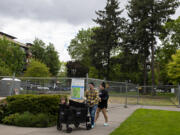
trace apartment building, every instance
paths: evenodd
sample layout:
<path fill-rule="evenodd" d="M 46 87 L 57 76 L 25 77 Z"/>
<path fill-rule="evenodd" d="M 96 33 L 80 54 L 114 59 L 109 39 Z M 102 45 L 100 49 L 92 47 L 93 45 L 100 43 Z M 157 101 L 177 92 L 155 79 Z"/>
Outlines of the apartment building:
<path fill-rule="evenodd" d="M 29 43 L 24 44 L 15 40 L 16 38 L 17 40 L 17 38 L 13 36 L 3 32 L 0 32 L 0 36 L 1 40 L 3 38 L 5 38 L 10 41 L 15 43 L 15 44 L 19 45 L 21 49 L 25 52 L 26 56 L 26 61 L 25 59 L 26 63 L 29 63 L 29 61 L 32 55 L 29 49 L 30 45 L 31 47 L 32 45 L 33 44 Z"/>

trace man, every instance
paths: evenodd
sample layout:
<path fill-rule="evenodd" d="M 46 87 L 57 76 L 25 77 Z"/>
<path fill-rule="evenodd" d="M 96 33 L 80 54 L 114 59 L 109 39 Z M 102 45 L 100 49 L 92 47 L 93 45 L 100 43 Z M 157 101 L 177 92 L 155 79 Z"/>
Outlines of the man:
<path fill-rule="evenodd" d="M 86 96 L 87 102 L 89 106 L 89 110 L 91 118 L 91 127 L 94 128 L 95 123 L 94 122 L 96 111 L 98 103 L 99 98 L 98 93 L 97 89 L 96 91 L 94 87 L 95 86 L 93 82 L 89 84 L 89 88 L 91 89 L 86 91 Z"/>

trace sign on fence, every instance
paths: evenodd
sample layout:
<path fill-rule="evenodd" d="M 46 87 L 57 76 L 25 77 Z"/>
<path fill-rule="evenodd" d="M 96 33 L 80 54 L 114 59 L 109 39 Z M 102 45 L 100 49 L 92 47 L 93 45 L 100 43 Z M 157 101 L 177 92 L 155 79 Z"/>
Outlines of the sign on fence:
<path fill-rule="evenodd" d="M 84 97 L 84 79 L 72 79 L 71 88 L 71 98 L 74 99 L 83 99 Z"/>

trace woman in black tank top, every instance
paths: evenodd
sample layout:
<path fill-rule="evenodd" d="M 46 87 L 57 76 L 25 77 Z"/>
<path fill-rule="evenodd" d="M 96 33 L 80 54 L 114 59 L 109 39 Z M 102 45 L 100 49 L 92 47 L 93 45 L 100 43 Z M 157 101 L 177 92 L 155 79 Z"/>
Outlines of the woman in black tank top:
<path fill-rule="evenodd" d="M 108 126 L 108 119 L 107 112 L 106 108 L 107 110 L 107 105 L 109 97 L 108 91 L 105 89 L 106 85 L 104 82 L 100 85 L 99 97 L 99 101 L 98 108 L 96 112 L 96 116 L 95 120 L 96 122 L 99 116 L 100 111 L 102 111 L 103 115 L 104 115 L 105 121 L 104 126 Z"/>

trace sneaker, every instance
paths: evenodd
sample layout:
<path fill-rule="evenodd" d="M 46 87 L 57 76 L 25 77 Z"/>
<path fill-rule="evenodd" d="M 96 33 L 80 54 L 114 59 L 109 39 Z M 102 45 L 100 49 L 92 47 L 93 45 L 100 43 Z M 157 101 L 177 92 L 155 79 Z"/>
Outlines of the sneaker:
<path fill-rule="evenodd" d="M 109 124 L 108 123 L 104 123 L 104 126 L 109 126 Z"/>
<path fill-rule="evenodd" d="M 94 125 L 92 125 L 91 127 L 93 130 L 94 126 Z"/>

